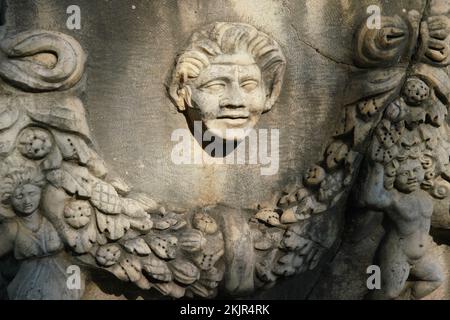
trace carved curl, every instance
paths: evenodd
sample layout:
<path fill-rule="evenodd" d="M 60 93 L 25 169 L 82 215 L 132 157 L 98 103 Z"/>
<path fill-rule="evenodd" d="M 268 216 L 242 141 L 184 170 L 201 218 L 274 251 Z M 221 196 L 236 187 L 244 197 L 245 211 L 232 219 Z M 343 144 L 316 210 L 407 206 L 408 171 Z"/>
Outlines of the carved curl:
<path fill-rule="evenodd" d="M 2 40 L 0 48 L 0 76 L 4 79 L 14 84 L 27 91 L 52 91 L 69 89 L 79 82 L 83 74 L 86 58 L 82 48 L 76 40 L 69 36 L 58 32 L 42 31 L 29 31 Z"/>
<path fill-rule="evenodd" d="M 358 66 L 363 67 L 392 66 L 398 64 L 405 56 L 408 52 L 409 47 L 413 42 L 415 26 L 418 23 L 420 14 L 416 11 L 411 11 L 408 17 L 408 21 L 398 16 L 391 17 L 383 16 L 381 19 L 381 29 L 368 28 L 366 21 L 359 31 L 356 36 L 356 51 L 355 62 Z"/>

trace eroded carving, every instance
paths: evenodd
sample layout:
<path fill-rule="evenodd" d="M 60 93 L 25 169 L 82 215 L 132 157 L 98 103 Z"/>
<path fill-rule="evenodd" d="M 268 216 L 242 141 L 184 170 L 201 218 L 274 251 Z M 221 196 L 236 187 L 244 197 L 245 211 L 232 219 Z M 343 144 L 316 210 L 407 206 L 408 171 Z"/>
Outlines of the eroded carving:
<path fill-rule="evenodd" d="M 20 182 L 17 187 L 7 189 L 1 209 L 4 253 L 12 250 L 12 237 L 25 213 L 38 220 L 24 226 L 52 245 L 45 252 L 30 253 L 49 262 L 66 254 L 84 265 L 110 272 L 122 281 L 131 282 L 145 291 L 154 287 L 163 294 L 178 298 L 185 296 L 215 297 L 219 283 L 224 282 L 228 293 L 237 295 L 272 286 L 277 279 L 314 269 L 337 238 L 336 230 L 316 230 L 315 222 L 344 203 L 356 179 L 361 162 L 374 163 L 362 189 L 365 193 L 363 204 L 385 212 L 390 220 L 391 230 L 384 245 L 387 253 L 381 257 L 386 268 L 400 261 L 425 283 L 416 283 L 412 296 L 419 298 L 434 290 L 442 281 L 441 273 L 429 248 L 432 244 L 428 234 L 434 199 L 444 199 L 448 196 L 449 165 L 447 111 L 449 92 L 447 74 L 438 68 L 447 64 L 443 44 L 448 45 L 448 23 L 444 17 L 420 21 L 420 14 L 413 11 L 403 16 L 384 17 L 382 30 L 368 30 L 364 24 L 356 38 L 355 63 L 359 68 L 352 77 L 341 122 L 332 140 L 324 150 L 324 157 L 310 168 L 295 188 L 287 190 L 270 205 L 264 205 L 248 219 L 246 214 L 218 206 L 177 212 L 165 208 L 118 178 L 109 177 L 104 162 L 93 148 L 83 104 L 69 89 L 77 85 L 83 76 L 85 55 L 74 39 L 62 34 L 44 31 L 23 33 L 3 40 L 0 64 L 0 75 L 9 83 L 25 91 L 46 93 L 24 93 L 19 91 L 12 97 L 4 97 L 0 114 L 1 172 L 4 181 L 15 181 L 16 168 L 26 168 L 45 179 L 38 183 Z M 252 129 L 263 112 L 270 110 L 280 94 L 286 62 L 278 43 L 250 25 L 235 23 L 215 23 L 194 34 L 187 49 L 179 56 L 169 87 L 170 96 L 181 111 L 186 111 L 190 120 L 202 120 L 206 128 L 221 138 L 241 139 L 246 136 L 227 137 L 225 129 Z M 13 285 L 33 274 L 26 262 L 10 286 L 13 298 L 25 295 Z M 402 282 L 381 297 L 394 298 L 405 288 Z M 408 276 L 402 269 L 384 282 L 389 285 Z M 424 40 L 418 53 L 413 53 L 419 34 Z M 65 283 L 53 291 L 64 293 Z M 64 243 L 69 252 L 59 251 Z M 24 243 L 33 243 L 33 239 L 25 238 Z M 17 258 L 27 259 L 29 255 L 23 254 Z M 10 195 L 24 195 L 21 200 Z M 49 298 L 44 294 L 35 298 Z"/>
<path fill-rule="evenodd" d="M 447 65 L 449 39 L 448 17 L 441 14 L 448 14 L 448 3 L 444 5 L 438 1 L 432 1 L 420 29 L 420 48 L 414 59 L 400 94 L 387 108 L 372 137 L 371 146 L 366 157 L 359 198 L 363 207 L 384 213 L 386 222 L 386 233 L 380 245 L 377 259 L 382 271 L 381 289 L 373 292 L 370 297 L 377 299 L 395 299 L 407 294 L 413 299 L 420 299 L 435 291 L 444 282 L 444 273 L 437 255 L 436 245 L 429 233 L 436 202 L 448 197 L 448 184 L 445 171 L 449 164 L 447 109 L 449 104 L 448 97 L 448 75 L 440 68 Z"/>

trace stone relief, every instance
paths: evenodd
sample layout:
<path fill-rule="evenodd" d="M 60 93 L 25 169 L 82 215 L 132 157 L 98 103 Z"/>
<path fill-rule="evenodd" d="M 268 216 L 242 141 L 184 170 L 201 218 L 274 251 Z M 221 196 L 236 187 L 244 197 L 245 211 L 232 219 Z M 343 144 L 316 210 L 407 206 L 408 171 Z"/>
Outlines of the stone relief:
<path fill-rule="evenodd" d="M 176 63 L 169 87 L 169 93 L 175 104 L 180 111 L 185 113 L 189 122 L 202 121 L 205 128 L 215 136 L 225 140 L 242 140 L 255 125 L 263 113 L 270 111 L 279 96 L 282 86 L 286 63 L 285 58 L 279 45 L 266 34 L 249 25 L 240 23 L 215 23 L 204 28 L 193 35 L 188 46 L 177 58 Z"/>
<path fill-rule="evenodd" d="M 447 173 L 449 164 L 448 124 L 447 120 L 449 100 L 449 83 L 448 74 L 444 69 L 448 64 L 448 53 L 450 24 L 448 3 L 444 12 L 436 11 L 437 1 L 432 3 L 420 27 L 419 42 L 421 46 L 413 59 L 399 96 L 388 105 L 374 132 L 362 175 L 359 196 L 362 207 L 380 212 L 386 215 L 385 233 L 376 258 L 382 270 L 388 270 L 382 274 L 381 290 L 374 291 L 371 297 L 377 299 L 395 299 L 408 292 L 411 299 L 418 299 L 425 297 L 437 289 L 444 282 L 444 274 L 435 250 L 436 245 L 429 234 L 435 202 L 448 197 L 449 186 Z"/>
<path fill-rule="evenodd" d="M 434 201 L 448 197 L 450 176 L 447 110 L 450 89 L 447 72 L 450 20 L 439 1 L 432 1 L 424 18 L 416 11 L 383 19 L 380 30 L 368 29 L 364 22 L 355 37 L 355 71 L 351 78 L 340 125 L 325 151 L 324 157 L 305 173 L 301 184 L 286 190 L 269 205 L 261 205 L 257 212 L 246 212 L 217 206 L 181 211 L 173 210 L 153 200 L 151 196 L 134 190 L 122 179 L 109 176 L 104 161 L 94 149 L 83 103 L 78 97 L 82 89 L 86 55 L 75 39 L 61 33 L 49 31 L 31 31 L 1 39 L 0 76 L 12 86 L 2 99 L 0 118 L 1 193 L 0 256 L 13 252 L 15 259 L 21 262 L 13 281 L 7 286 L 10 299 L 79 299 L 84 291 L 68 291 L 65 282 L 65 268 L 72 263 L 82 265 L 85 273 L 91 268 L 106 270 L 119 279 L 146 290 L 153 289 L 175 298 L 198 296 L 208 298 L 216 297 L 221 284 L 227 294 L 239 296 L 270 287 L 279 279 L 315 269 L 337 236 L 327 229 L 322 233 L 314 228 L 314 218 L 344 205 L 352 187 L 360 184 L 360 206 L 386 214 L 388 225 L 379 256 L 381 267 L 394 270 L 383 277 L 383 289 L 372 298 L 397 298 L 406 288 L 409 274 L 420 280 L 411 283 L 411 297 L 423 298 L 442 284 L 442 271 L 430 249 L 434 244 L 429 234 Z M 222 22 L 210 25 L 193 35 L 189 45 L 177 59 L 168 92 L 179 110 L 185 113 L 188 121 L 201 120 L 206 128 L 222 139 L 243 139 L 245 135 L 228 137 L 226 129 L 252 129 L 263 113 L 271 109 L 281 91 L 286 62 L 280 46 L 267 35 L 247 24 Z M 57 279 L 49 290 L 46 285 L 50 276 Z"/>

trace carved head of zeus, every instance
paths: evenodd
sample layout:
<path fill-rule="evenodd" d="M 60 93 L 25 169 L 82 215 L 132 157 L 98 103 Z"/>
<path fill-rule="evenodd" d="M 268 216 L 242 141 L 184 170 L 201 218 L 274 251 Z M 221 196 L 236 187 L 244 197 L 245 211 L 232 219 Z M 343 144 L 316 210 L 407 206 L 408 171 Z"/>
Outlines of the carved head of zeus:
<path fill-rule="evenodd" d="M 216 136 L 226 140 L 242 140 L 256 124 L 263 113 L 270 110 L 280 94 L 286 65 L 286 61 L 279 45 L 266 34 L 249 25 L 240 23 L 227 23 L 222 22 L 212 24 L 193 34 L 188 46 L 177 58 L 175 67 L 169 86 L 169 94 L 180 111 L 185 113 L 190 121 L 202 121 L 207 130 Z"/>

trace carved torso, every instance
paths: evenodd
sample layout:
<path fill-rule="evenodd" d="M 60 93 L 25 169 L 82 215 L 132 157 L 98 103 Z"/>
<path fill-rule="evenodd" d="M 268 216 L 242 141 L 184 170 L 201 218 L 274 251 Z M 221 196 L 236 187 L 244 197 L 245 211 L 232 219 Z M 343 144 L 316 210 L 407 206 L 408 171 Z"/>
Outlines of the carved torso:
<path fill-rule="evenodd" d="M 35 231 L 32 230 L 23 223 L 20 218 L 14 220 L 17 225 L 17 234 L 15 240 L 14 254 L 15 258 L 19 260 L 44 257 L 51 255 L 62 249 L 63 245 L 57 232 L 53 226 L 47 219 L 43 217 L 40 227 Z"/>

